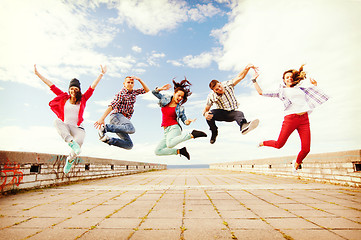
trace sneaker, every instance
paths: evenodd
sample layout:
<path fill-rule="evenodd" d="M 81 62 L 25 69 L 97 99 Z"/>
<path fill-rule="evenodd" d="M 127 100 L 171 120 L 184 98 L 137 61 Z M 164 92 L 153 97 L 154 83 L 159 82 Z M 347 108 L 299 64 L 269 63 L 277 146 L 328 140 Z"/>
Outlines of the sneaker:
<path fill-rule="evenodd" d="M 298 171 L 299 167 L 298 166 L 296 170 L 296 168 L 295 164 L 296 166 L 296 160 L 293 160 L 292 163 L 292 171 L 293 175 L 298 175 Z"/>
<path fill-rule="evenodd" d="M 66 160 L 66 163 L 63 170 L 65 174 L 69 173 L 70 169 L 71 169 L 72 165 L 75 161 L 76 156 L 73 156 L 69 155 Z"/>
<path fill-rule="evenodd" d="M 214 144 L 216 140 L 218 134 L 218 130 L 214 130 L 216 131 L 212 131 L 212 133 L 210 141 L 211 144 Z"/>
<path fill-rule="evenodd" d="M 81 151 L 81 150 L 80 146 L 76 142 L 72 140 L 72 141 L 67 144 L 72 148 L 72 149 L 76 155 L 79 155 Z"/>
<path fill-rule="evenodd" d="M 99 139 L 102 139 L 105 135 L 106 132 L 105 125 L 101 125 L 98 131 Z"/>
<path fill-rule="evenodd" d="M 191 134 L 193 137 L 194 138 L 203 137 L 207 137 L 207 134 L 201 131 L 195 130 L 194 129 L 191 133 Z"/>
<path fill-rule="evenodd" d="M 190 156 L 188 152 L 187 151 L 186 147 L 182 147 L 184 148 L 179 149 L 179 154 L 184 156 L 189 160 L 190 160 Z"/>
<path fill-rule="evenodd" d="M 259 123 L 259 119 L 256 119 L 250 122 L 246 123 L 245 122 L 242 126 L 241 131 L 243 135 L 244 135 L 251 131 L 257 127 Z"/>
<path fill-rule="evenodd" d="M 101 138 L 99 139 L 103 142 L 108 143 L 108 142 L 110 139 L 105 133 L 104 136 Z"/>

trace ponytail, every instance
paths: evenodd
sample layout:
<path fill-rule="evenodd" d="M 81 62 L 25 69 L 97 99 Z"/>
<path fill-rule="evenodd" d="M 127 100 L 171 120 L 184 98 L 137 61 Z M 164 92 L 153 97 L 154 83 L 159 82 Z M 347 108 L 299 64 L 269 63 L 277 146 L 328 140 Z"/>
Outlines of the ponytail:
<path fill-rule="evenodd" d="M 293 82 L 291 86 L 292 87 L 296 86 L 298 84 L 303 80 L 306 78 L 306 73 L 303 69 L 303 68 L 305 64 L 302 64 L 299 70 L 292 69 L 288 70 L 283 73 L 283 80 L 287 73 L 292 73 Z"/>
<path fill-rule="evenodd" d="M 190 86 L 192 85 L 186 78 L 179 83 L 174 81 L 174 79 L 172 80 L 174 85 L 174 93 L 179 92 L 177 91 L 182 91 L 184 92 L 184 96 L 181 102 L 180 103 L 181 105 L 185 103 L 187 100 L 187 98 L 193 93 L 190 90 Z"/>

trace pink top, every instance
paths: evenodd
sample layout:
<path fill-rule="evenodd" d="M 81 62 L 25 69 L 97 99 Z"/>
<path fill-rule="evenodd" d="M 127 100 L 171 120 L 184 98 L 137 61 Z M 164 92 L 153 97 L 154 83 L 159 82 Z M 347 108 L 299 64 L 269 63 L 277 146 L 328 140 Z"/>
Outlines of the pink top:
<path fill-rule="evenodd" d="M 161 108 L 162 114 L 162 122 L 161 126 L 164 127 L 172 126 L 173 125 L 177 125 L 178 123 L 176 119 L 177 118 L 175 110 L 176 107 L 169 107 L 168 105 L 166 106 Z"/>

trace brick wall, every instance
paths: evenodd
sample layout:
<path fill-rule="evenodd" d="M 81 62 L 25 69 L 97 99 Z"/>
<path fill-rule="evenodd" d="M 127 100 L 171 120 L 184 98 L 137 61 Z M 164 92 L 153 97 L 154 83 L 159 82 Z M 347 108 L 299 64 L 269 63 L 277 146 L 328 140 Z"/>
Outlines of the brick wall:
<path fill-rule="evenodd" d="M 361 150 L 354 150 L 350 151 L 336 152 L 331 153 L 317 154 L 310 154 L 303 160 L 302 168 L 299 172 L 298 176 L 302 179 L 309 179 L 318 181 L 334 183 L 358 187 L 361 187 Z M 246 172 L 269 174 L 279 176 L 293 176 L 292 171 L 292 162 L 297 156 L 287 156 L 289 157 L 272 158 L 242 161 L 211 164 L 210 169 L 219 169 Z"/>
<path fill-rule="evenodd" d="M 21 189 L 38 188 L 58 184 L 82 180 L 125 175 L 138 173 L 155 170 L 162 170 L 167 168 L 165 164 L 144 163 L 140 162 L 122 161 L 107 159 L 84 157 L 78 157 L 71 170 L 68 174 L 63 174 L 63 169 L 67 156 L 63 155 L 24 152 L 4 151 L 0 151 L 0 161 L 1 191 L 2 193 L 10 190 Z"/>

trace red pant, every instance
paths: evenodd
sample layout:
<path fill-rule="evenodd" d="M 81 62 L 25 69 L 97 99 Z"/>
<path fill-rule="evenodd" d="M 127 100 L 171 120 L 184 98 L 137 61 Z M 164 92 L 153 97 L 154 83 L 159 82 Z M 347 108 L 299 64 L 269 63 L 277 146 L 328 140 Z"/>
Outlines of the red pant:
<path fill-rule="evenodd" d="M 309 123 L 308 114 L 306 113 L 302 115 L 292 114 L 285 116 L 283 122 L 281 131 L 277 141 L 271 140 L 262 142 L 264 146 L 274 147 L 278 149 L 282 148 L 293 131 L 297 129 L 301 140 L 301 150 L 298 155 L 297 159 L 297 163 L 301 164 L 303 159 L 306 157 L 310 150 L 310 145 L 311 139 Z"/>

